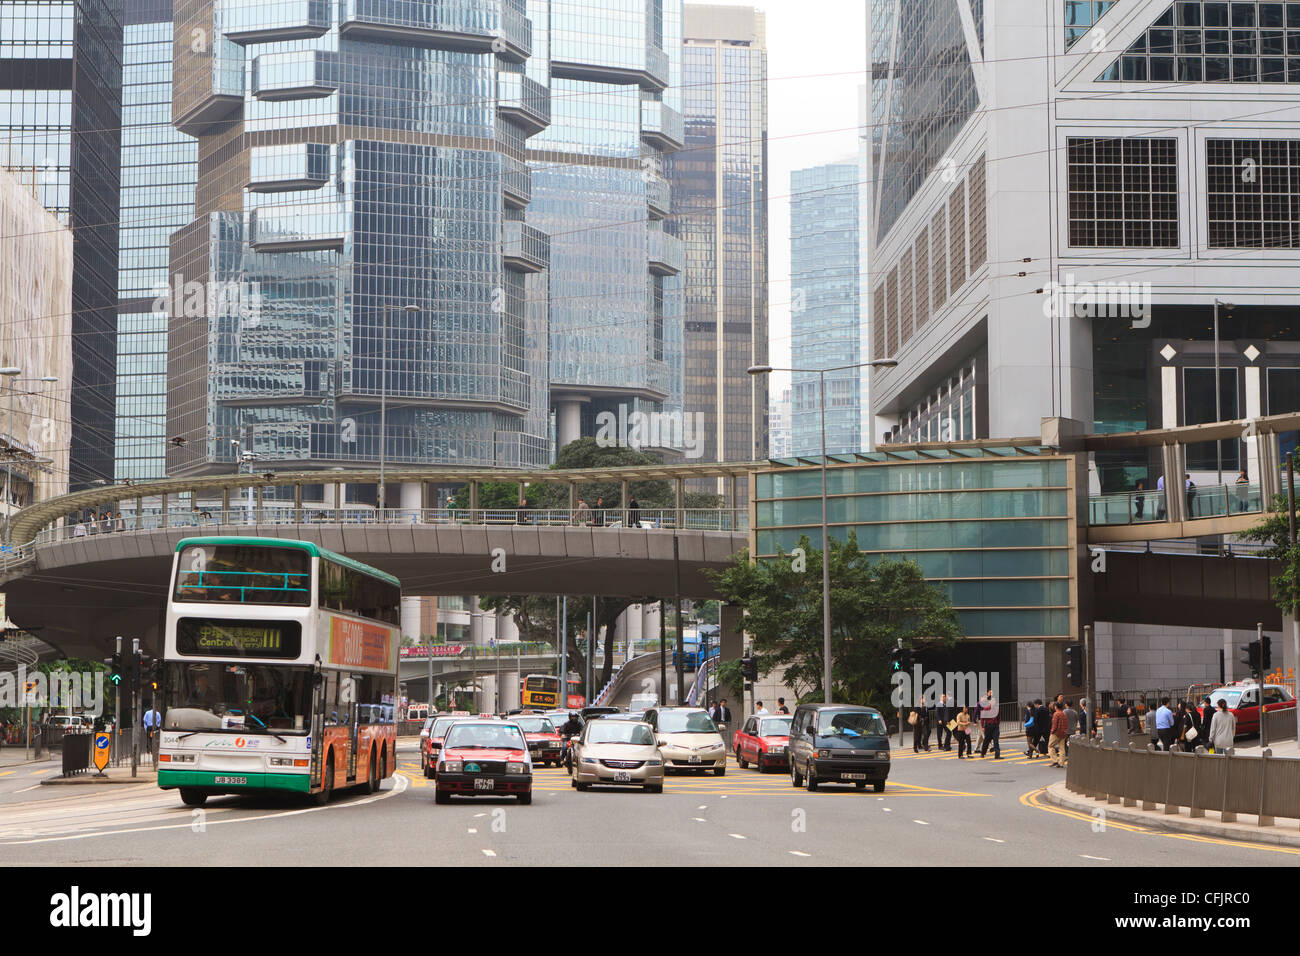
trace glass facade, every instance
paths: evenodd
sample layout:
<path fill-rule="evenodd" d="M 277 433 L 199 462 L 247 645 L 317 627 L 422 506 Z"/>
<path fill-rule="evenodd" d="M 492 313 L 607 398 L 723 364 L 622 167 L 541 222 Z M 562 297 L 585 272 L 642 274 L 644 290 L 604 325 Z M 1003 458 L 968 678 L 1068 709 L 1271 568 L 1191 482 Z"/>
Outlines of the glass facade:
<path fill-rule="evenodd" d="M 443 3 L 248 4 L 177 0 L 173 117 L 178 128 L 197 138 L 200 157 L 194 221 L 172 235 L 173 319 L 169 326 L 169 433 L 189 438 L 186 448 L 168 448 L 168 473 L 230 469 L 234 442 L 267 460 L 322 466 L 378 462 L 514 468 L 545 465 L 550 459 L 549 412 L 544 363 L 548 316 L 545 295 L 550 243 L 545 232 L 524 223 L 529 194 L 525 145 L 549 115 L 545 88 L 524 79 L 534 35 L 522 0 L 471 0 Z M 212 50 L 195 50 L 179 39 L 211 22 L 221 38 Z"/>
<path fill-rule="evenodd" d="M 915 560 L 927 578 L 945 589 L 959 614 L 966 637 L 1016 639 L 1059 638 L 1071 634 L 1076 567 L 1071 529 L 1074 520 L 1068 458 L 1054 457 L 1038 447 L 955 449 L 936 447 L 924 453 L 880 453 L 832 457 L 827 475 L 829 532 L 841 542 L 853 532 L 861 549 L 873 557 Z M 821 470 L 804 462 L 798 467 L 784 467 L 757 474 L 753 550 L 759 561 L 789 553 L 805 534 L 819 548 L 821 518 Z"/>
<path fill-rule="evenodd" d="M 1067 49 L 1075 44 L 1114 4 L 1115 0 L 1064 0 L 1065 26 L 1065 39 Z"/>
<path fill-rule="evenodd" d="M 168 264 L 170 234 L 193 218 L 198 144 L 172 127 L 172 6 L 170 0 L 127 0 L 123 30 L 123 94 L 118 287 L 116 479 L 149 480 L 165 477 L 167 324 L 170 286 Z"/>
<path fill-rule="evenodd" d="M 70 484 L 74 490 L 96 479 L 113 480 L 119 197 L 119 162 L 122 79 L 122 0 L 5 0 L 0 3 L 0 165 L 34 173 L 41 203 L 74 231 L 73 265 Z"/>
<path fill-rule="evenodd" d="M 668 172 L 686 254 L 684 408 L 704 426 L 703 460 L 721 461 L 753 460 L 768 457 L 768 377 L 746 375 L 749 366 L 767 362 L 768 318 L 767 287 L 767 61 L 761 16 L 741 8 L 736 25 L 744 29 L 694 35 L 696 8 L 688 6 L 686 45 L 683 52 L 685 148 L 669 159 Z"/>
<path fill-rule="evenodd" d="M 549 380 L 553 397 L 582 399 L 581 434 L 594 435 L 596 416 L 603 411 L 681 412 L 682 313 L 684 257 L 676 225 L 669 215 L 664 156 L 681 147 L 681 89 L 682 7 L 680 0 L 528 0 L 528 15 L 534 26 L 534 56 L 526 68 L 530 79 L 550 86 L 551 124 L 527 143 L 533 193 L 527 219 L 551 235 L 549 287 L 537 291 L 549 299 Z M 530 299 L 537 280 L 530 278 Z"/>
<path fill-rule="evenodd" d="M 846 162 L 793 171 L 791 178 L 791 283 L 792 367 L 806 369 L 821 369 L 860 363 L 862 334 L 857 268 L 859 259 L 858 164 Z M 860 378 L 866 370 L 854 369 L 826 374 L 826 448 L 832 454 L 866 450 L 867 436 L 861 433 Z M 821 454 L 821 376 L 794 373 L 792 391 L 792 453 L 799 456 Z"/>
<path fill-rule="evenodd" d="M 876 125 L 873 142 L 877 216 L 875 226 L 877 242 L 883 239 L 979 103 L 970 54 L 957 4 L 967 0 L 913 0 L 899 4 L 894 0 L 872 0 L 873 121 Z"/>

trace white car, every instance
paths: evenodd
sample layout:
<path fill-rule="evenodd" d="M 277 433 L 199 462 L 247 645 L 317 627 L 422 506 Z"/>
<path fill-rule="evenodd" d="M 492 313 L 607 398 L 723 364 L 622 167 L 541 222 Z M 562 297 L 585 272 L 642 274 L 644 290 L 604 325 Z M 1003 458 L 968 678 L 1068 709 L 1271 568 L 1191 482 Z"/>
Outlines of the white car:
<path fill-rule="evenodd" d="M 711 769 L 718 777 L 725 774 L 727 755 L 726 745 L 716 725 L 704 709 L 681 706 L 658 708 L 648 711 L 643 719 L 653 727 L 663 760 L 664 772 L 692 770 L 703 771 Z"/>

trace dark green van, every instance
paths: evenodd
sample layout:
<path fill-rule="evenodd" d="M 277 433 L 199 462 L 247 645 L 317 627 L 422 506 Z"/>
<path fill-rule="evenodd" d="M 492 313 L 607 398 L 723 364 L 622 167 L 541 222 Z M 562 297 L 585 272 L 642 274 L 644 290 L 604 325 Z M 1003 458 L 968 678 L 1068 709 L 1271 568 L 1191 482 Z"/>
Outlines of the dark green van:
<path fill-rule="evenodd" d="M 792 786 L 804 785 L 812 793 L 824 784 L 851 785 L 862 791 L 870 782 L 876 792 L 883 792 L 890 767 L 890 752 L 885 721 L 879 711 L 865 706 L 841 704 L 802 704 L 795 710 L 790 732 L 789 755 Z"/>

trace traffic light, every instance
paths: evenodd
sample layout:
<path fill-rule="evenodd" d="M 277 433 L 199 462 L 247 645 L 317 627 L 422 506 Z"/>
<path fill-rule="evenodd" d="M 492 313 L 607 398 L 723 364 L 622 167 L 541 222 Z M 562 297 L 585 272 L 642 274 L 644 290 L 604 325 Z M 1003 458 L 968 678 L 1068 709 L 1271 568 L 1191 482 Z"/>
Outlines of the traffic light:
<path fill-rule="evenodd" d="M 901 672 L 904 668 L 904 661 L 906 656 L 906 652 L 900 642 L 893 650 L 891 656 L 891 673 Z"/>
<path fill-rule="evenodd" d="M 741 663 L 742 677 L 748 681 L 756 681 L 758 677 L 757 662 L 755 658 L 751 657 L 741 657 Z"/>
<path fill-rule="evenodd" d="M 1247 665 L 1252 675 L 1258 674 L 1262 674 L 1262 661 L 1261 652 L 1262 650 L 1260 641 L 1253 641 L 1246 645 L 1242 645 L 1242 649 L 1246 651 L 1246 656 L 1241 658 L 1241 662 Z"/>
<path fill-rule="evenodd" d="M 150 664 L 150 673 L 152 689 L 157 692 L 163 675 L 163 662 L 161 658 L 154 657 Z"/>
<path fill-rule="evenodd" d="M 1271 638 L 1267 636 L 1262 636 L 1260 647 L 1260 667 L 1261 673 L 1271 670 Z"/>
<path fill-rule="evenodd" d="M 110 683 L 115 687 L 119 687 L 123 681 L 122 664 L 122 658 L 120 652 L 112 654 L 111 663 L 111 667 L 109 679 Z"/>
<path fill-rule="evenodd" d="M 1084 669 L 1084 646 L 1080 643 L 1071 643 L 1065 647 L 1065 677 L 1072 687 L 1079 687 L 1083 685 Z"/>

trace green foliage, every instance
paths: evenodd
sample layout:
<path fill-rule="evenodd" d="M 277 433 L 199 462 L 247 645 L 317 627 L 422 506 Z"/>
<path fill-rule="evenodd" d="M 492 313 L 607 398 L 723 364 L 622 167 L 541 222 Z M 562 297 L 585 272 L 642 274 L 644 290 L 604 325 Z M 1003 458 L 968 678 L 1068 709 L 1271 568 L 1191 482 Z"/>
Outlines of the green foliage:
<path fill-rule="evenodd" d="M 899 639 L 913 649 L 951 647 L 962 635 L 958 617 L 943 590 L 927 582 L 915 561 L 875 560 L 861 552 L 852 534 L 846 543 L 831 541 L 832 700 L 883 707 L 890 701 L 890 654 Z M 800 699 L 823 699 L 823 652 L 822 555 L 804 536 L 798 545 L 807 557 L 800 563 L 787 556 L 751 564 L 747 550 L 735 556 L 731 568 L 712 574 L 723 600 L 745 610 L 744 630 L 752 636 L 760 675 L 779 670 Z"/>
<path fill-rule="evenodd" d="M 1260 542 L 1267 545 L 1262 554 L 1280 563 L 1281 573 L 1272 579 L 1275 601 L 1284 614 L 1290 615 L 1300 603 L 1300 545 L 1291 545 L 1290 539 L 1288 512 L 1289 504 L 1286 495 L 1277 495 L 1274 500 L 1271 513 L 1262 518 L 1259 523 L 1241 534 L 1243 538 Z"/>

